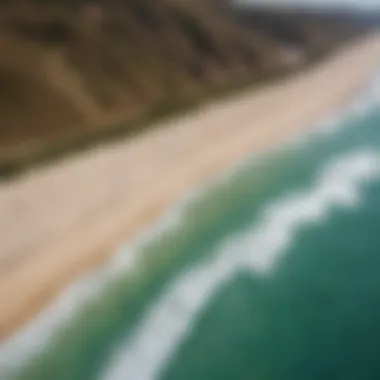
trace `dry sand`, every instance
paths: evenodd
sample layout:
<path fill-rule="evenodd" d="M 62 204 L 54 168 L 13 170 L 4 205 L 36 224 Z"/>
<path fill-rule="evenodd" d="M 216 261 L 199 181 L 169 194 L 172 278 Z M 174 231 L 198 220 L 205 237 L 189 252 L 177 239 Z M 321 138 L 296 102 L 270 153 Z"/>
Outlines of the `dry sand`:
<path fill-rule="evenodd" d="M 305 127 L 353 94 L 371 72 L 380 57 L 380 35 L 373 35 L 343 48 L 321 64 L 258 91 L 249 91 L 225 101 L 210 105 L 192 115 L 173 121 L 144 135 L 104 146 L 66 159 L 47 167 L 36 170 L 9 182 L 0 184 L 0 337 L 4 338 L 19 328 L 57 295 L 63 287 L 87 271 L 105 262 L 115 251 L 119 245 L 153 222 L 167 208 L 189 189 L 243 159 L 246 155 L 264 150 Z"/>

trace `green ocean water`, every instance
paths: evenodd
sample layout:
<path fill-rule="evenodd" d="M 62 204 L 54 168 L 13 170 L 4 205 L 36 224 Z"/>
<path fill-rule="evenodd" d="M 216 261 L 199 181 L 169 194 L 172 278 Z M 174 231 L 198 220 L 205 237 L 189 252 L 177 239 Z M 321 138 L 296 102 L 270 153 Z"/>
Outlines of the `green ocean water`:
<path fill-rule="evenodd" d="M 137 260 L 131 270 L 121 259 L 118 274 L 96 273 L 86 282 L 71 289 L 72 300 L 70 307 L 53 310 L 13 342 L 0 345 L 0 378 L 20 380 L 215 380 L 380 379 L 380 177 L 377 172 L 380 161 L 380 109 L 374 104 L 359 113 L 350 108 L 331 125 L 341 129 L 328 133 L 316 133 L 303 141 L 288 143 L 262 157 L 253 157 L 229 172 L 219 181 L 212 183 L 183 205 L 177 222 L 147 238 L 139 245 L 121 250 L 120 258 L 136 253 Z M 87 288 L 100 287 L 93 295 L 84 295 Z M 42 341 L 43 350 L 32 344 Z"/>

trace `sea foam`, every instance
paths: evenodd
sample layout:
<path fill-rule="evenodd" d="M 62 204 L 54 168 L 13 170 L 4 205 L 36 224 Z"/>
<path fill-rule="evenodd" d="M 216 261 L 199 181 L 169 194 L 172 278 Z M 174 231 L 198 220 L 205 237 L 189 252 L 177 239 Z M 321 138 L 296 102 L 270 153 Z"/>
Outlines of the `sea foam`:
<path fill-rule="evenodd" d="M 21 366 L 47 348 L 55 332 L 67 324 L 89 300 L 93 299 L 106 288 L 111 281 L 118 276 L 127 275 L 138 267 L 140 260 L 140 254 L 146 244 L 154 239 L 154 237 L 182 223 L 188 207 L 212 188 L 226 181 L 236 174 L 236 166 L 221 176 L 198 189 L 192 191 L 180 202 L 167 213 L 151 228 L 146 230 L 136 239 L 127 246 L 119 249 L 109 263 L 102 268 L 87 275 L 65 289 L 52 305 L 44 310 L 25 327 L 8 339 L 0 342 L 0 378 L 5 379 Z M 322 122 L 293 138 L 290 142 L 305 143 L 311 135 L 336 133 L 344 125 L 344 121 L 354 117 L 359 117 L 366 113 L 372 107 L 379 104 L 380 96 L 380 74 L 376 74 L 370 78 L 358 95 L 345 106 L 332 113 Z M 272 249 L 266 248 L 267 253 L 265 257 L 251 253 L 250 258 L 244 265 L 251 265 L 256 268 L 270 266 L 274 255 L 269 253 L 276 251 L 276 245 L 282 247 L 289 237 L 277 220 L 276 229 L 272 227 L 272 239 L 266 239 L 262 227 L 256 239 L 252 244 L 258 246 L 260 241 Z M 198 268 L 198 284 L 190 280 L 194 293 L 188 289 L 187 293 L 197 294 L 194 289 L 202 289 L 202 294 L 211 294 L 218 281 L 204 279 L 202 273 L 207 271 L 207 266 L 202 269 Z M 215 269 L 215 278 L 222 280 L 232 270 L 229 255 L 221 253 L 212 265 Z M 182 312 L 190 317 L 199 306 L 200 298 L 194 295 L 194 299 L 189 296 L 186 301 L 190 304 L 183 306 Z M 243 241 L 249 236 L 241 236 L 234 242 L 228 243 L 224 250 L 228 252 L 228 246 L 233 244 L 235 252 L 239 243 L 242 249 L 238 252 L 243 252 L 245 247 L 250 246 Z M 308 204 L 309 211 L 318 219 L 317 213 L 325 212 L 325 208 L 316 206 L 317 202 Z M 333 198 L 332 186 L 329 191 L 325 189 L 316 195 L 320 201 Z M 178 331 L 186 330 L 190 324 L 185 318 L 181 321 L 173 322 L 172 327 L 176 326 Z M 151 366 L 150 374 L 154 373 L 153 369 L 160 367 L 158 357 L 152 354 L 156 364 Z M 186 278 L 192 275 L 188 273 L 178 285 L 178 291 L 186 286 Z M 334 192 L 339 191 L 336 184 Z M 269 210 L 267 218 L 271 220 Z M 181 336 L 180 332 L 172 335 Z M 169 355 L 170 350 L 164 351 Z M 252 160 L 251 156 L 248 161 Z"/>
<path fill-rule="evenodd" d="M 288 196 L 266 207 L 260 220 L 255 225 L 231 238 L 222 245 L 212 259 L 179 276 L 167 289 L 141 321 L 132 338 L 116 351 L 100 379 L 105 380 L 121 380 L 128 379 L 151 380 L 157 379 L 180 345 L 191 333 L 196 318 L 215 292 L 224 284 L 232 279 L 239 270 L 247 268 L 267 275 L 274 267 L 280 257 L 292 243 L 299 229 L 327 218 L 333 207 L 356 207 L 360 199 L 360 187 L 365 182 L 380 176 L 380 153 L 365 149 L 334 160 L 322 172 L 314 185 L 310 190 Z"/>

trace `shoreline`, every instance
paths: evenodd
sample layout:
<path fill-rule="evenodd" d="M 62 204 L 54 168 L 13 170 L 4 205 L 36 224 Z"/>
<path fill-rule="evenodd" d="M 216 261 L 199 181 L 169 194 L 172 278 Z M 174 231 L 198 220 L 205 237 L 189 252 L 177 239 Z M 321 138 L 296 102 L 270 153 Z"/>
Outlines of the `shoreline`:
<path fill-rule="evenodd" d="M 205 180 L 225 170 L 254 152 L 259 153 L 274 146 L 333 109 L 352 95 L 372 71 L 380 56 L 380 35 L 376 34 L 335 52 L 321 63 L 258 91 L 254 90 L 207 107 L 202 111 L 168 123 L 167 128 L 158 128 L 145 135 L 97 148 L 35 171 L 0 185 L 0 209 L 4 238 L 0 244 L 0 300 L 2 307 L 0 314 L 0 339 L 8 337 L 34 316 L 68 284 L 103 263 L 114 254 L 120 245 L 151 224 L 189 189 L 198 186 Z M 299 110 L 295 104 L 303 106 Z"/>

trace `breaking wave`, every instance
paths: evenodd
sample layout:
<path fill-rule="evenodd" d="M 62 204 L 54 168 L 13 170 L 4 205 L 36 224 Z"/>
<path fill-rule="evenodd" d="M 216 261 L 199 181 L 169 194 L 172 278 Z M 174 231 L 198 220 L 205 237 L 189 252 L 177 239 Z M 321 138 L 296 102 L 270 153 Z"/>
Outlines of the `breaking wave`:
<path fill-rule="evenodd" d="M 360 188 L 363 183 L 380 176 L 380 154 L 370 150 L 364 150 L 336 159 L 325 168 L 318 178 L 314 186 L 308 191 L 288 196 L 281 200 L 266 207 L 261 219 L 255 226 L 234 236 L 221 246 L 213 259 L 185 273 L 172 283 L 143 319 L 130 340 L 115 353 L 108 367 L 100 378 L 104 380 L 120 380 L 127 379 L 155 380 L 174 354 L 181 342 L 191 333 L 191 329 L 198 314 L 205 306 L 215 291 L 232 278 L 242 268 L 267 273 L 272 269 L 281 255 L 286 251 L 300 228 L 325 220 L 334 207 L 356 207 L 360 200 Z"/>

